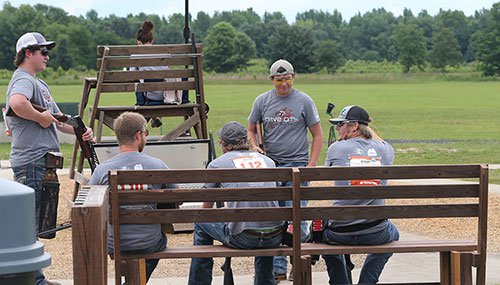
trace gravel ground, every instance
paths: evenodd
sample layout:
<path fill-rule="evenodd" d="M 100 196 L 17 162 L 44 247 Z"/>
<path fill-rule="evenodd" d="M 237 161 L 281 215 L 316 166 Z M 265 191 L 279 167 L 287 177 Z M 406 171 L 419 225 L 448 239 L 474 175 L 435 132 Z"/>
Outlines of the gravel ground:
<path fill-rule="evenodd" d="M 474 219 L 461 218 L 457 219 L 401 220 L 393 220 L 400 232 L 426 236 L 434 238 L 464 238 L 477 236 L 477 229 Z M 55 239 L 47 240 L 42 240 L 45 244 L 45 251 L 52 255 L 52 265 L 44 270 L 46 276 L 50 279 L 72 279 L 73 275 L 71 240 L 71 229 L 59 231 Z M 488 252 L 495 253 L 500 253 L 500 194 L 490 194 L 489 203 L 488 242 Z M 176 260 L 161 260 L 152 277 L 178 277 L 187 276 L 190 264 L 190 259 L 180 259 Z M 61 191 L 59 205 L 59 214 L 58 221 L 61 223 L 69 221 L 70 202 L 72 198 L 73 181 L 69 180 L 67 176 L 61 175 Z M 239 275 L 253 273 L 253 258 L 233 258 L 232 264 L 234 274 Z M 176 234 L 169 236 L 168 244 L 172 246 L 192 244 L 192 234 Z M 220 267 L 225 259 L 216 258 L 213 275 L 223 275 Z M 325 263 L 321 260 L 313 267 L 313 271 L 325 271 Z M 352 258 L 356 266 L 361 266 L 364 256 L 357 255 Z M 111 278 L 114 271 L 113 263 L 109 261 L 108 273 Z M 404 203 L 408 201 L 394 200 L 387 203 Z M 438 202 L 447 202 L 442 199 Z"/>

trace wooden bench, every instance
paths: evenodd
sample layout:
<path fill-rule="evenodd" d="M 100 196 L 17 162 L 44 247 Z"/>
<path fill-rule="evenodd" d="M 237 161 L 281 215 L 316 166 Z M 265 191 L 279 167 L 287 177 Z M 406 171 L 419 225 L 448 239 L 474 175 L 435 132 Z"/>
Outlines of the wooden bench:
<path fill-rule="evenodd" d="M 341 254 L 440 252 L 440 280 L 434 284 L 472 284 L 472 267 L 477 267 L 476 284 L 485 284 L 487 227 L 488 168 L 484 165 L 425 165 L 419 166 L 291 168 L 267 169 L 223 169 L 140 171 L 114 171 L 110 174 L 112 221 L 116 233 L 120 223 L 203 222 L 281 220 L 292 220 L 296 225 L 301 220 L 324 219 L 357 219 L 361 218 L 380 219 L 396 219 L 460 218 L 469 217 L 477 220 L 477 233 L 473 239 L 446 240 L 406 240 L 371 246 L 339 246 L 311 243 L 301 243 L 298 235 L 293 236 L 293 247 L 282 247 L 270 249 L 252 250 L 231 249 L 220 245 L 167 247 L 164 251 L 145 255 L 121 255 L 119 250 L 115 250 L 115 280 L 120 280 L 122 275 L 121 260 L 129 261 L 128 272 L 138 272 L 139 260 L 146 258 L 172 258 L 258 256 L 291 255 L 294 263 L 294 284 L 313 284 L 311 270 L 310 255 Z M 156 210 L 136 212 L 116 210 L 120 204 L 146 203 L 153 201 L 162 203 L 204 201 L 249 201 L 254 200 L 293 200 L 293 207 L 283 208 L 218 209 L 188 209 Z M 168 189 L 152 191 L 118 191 L 118 185 L 140 183 L 177 183 L 222 182 L 229 181 L 293 181 L 293 186 L 270 189 L 241 188 L 227 189 Z M 300 207 L 300 200 L 364 199 L 377 198 L 386 199 L 387 206 L 333 206 L 327 201 L 325 206 Z M 364 187 L 360 186 L 335 186 L 331 183 L 314 183 L 320 181 L 363 179 L 387 179 L 392 182 L 387 186 Z M 424 184 L 405 184 L 391 180 L 410 179 L 443 179 L 476 179 L 473 183 L 457 181 L 445 184 L 425 180 Z M 414 201 L 422 199 L 448 199 L 446 203 L 427 200 L 417 204 L 408 204 L 400 201 Z M 139 284 L 142 273 L 136 276 L 129 276 L 130 284 Z M 86 274 L 75 270 L 75 284 L 107 284 L 103 283 L 77 283 L 77 274 Z M 300 181 L 312 181 L 312 186 L 300 186 Z M 120 248 L 119 240 L 115 240 L 115 248 Z M 80 259 L 81 262 L 93 263 L 88 259 Z M 87 227 L 87 235 L 91 222 L 81 228 Z M 98 239 L 89 237 L 79 241 L 84 242 L 88 239 Z"/>

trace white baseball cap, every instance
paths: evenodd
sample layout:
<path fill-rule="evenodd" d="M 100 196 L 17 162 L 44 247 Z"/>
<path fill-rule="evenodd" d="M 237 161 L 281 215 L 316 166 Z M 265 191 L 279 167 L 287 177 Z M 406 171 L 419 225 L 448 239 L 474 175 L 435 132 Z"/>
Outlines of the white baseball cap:
<path fill-rule="evenodd" d="M 270 77 L 281 75 L 294 74 L 294 69 L 291 63 L 285 60 L 281 59 L 276 61 L 271 65 L 270 70 Z"/>
<path fill-rule="evenodd" d="M 21 36 L 18 40 L 16 46 L 16 53 L 17 53 L 22 49 L 31 46 L 44 46 L 48 48 L 46 49 L 51 49 L 57 44 L 53 41 L 46 41 L 46 40 L 43 35 L 37 32 L 28 32 Z"/>

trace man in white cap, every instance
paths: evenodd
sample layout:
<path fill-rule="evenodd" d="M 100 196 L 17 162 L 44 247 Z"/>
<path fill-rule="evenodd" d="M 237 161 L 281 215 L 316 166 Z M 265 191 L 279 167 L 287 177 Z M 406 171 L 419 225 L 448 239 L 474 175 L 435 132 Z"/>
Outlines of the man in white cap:
<path fill-rule="evenodd" d="M 281 245 L 283 222 L 277 221 L 272 222 L 238 222 L 216 223 L 196 223 L 194 230 L 194 245 L 211 245 L 216 239 L 228 247 L 248 249 L 269 248 Z M 207 168 L 275 168 L 274 162 L 269 158 L 257 152 L 250 151 L 247 140 L 247 132 L 244 126 L 237 122 L 233 121 L 224 125 L 217 133 L 221 141 L 222 150 L 224 154 L 211 162 Z M 207 285 L 212 284 L 212 276 L 213 258 L 193 258 L 191 264 L 188 285 Z M 274 285 L 273 256 L 255 257 L 255 272 L 254 285 Z M 241 183 L 224 182 L 204 184 L 204 188 L 257 187 L 276 187 L 276 182 L 263 182 Z M 269 207 L 278 207 L 278 201 L 231 201 L 226 204 L 228 208 Z M 203 208 L 213 208 L 213 202 L 203 202 Z"/>
<path fill-rule="evenodd" d="M 40 215 L 42 194 L 44 190 L 43 179 L 46 172 L 46 154 L 50 152 L 59 152 L 59 144 L 56 129 L 65 133 L 74 134 L 74 130 L 71 126 L 58 122 L 52 114 L 61 113 L 50 92 L 48 85 L 42 80 L 35 76 L 46 68 L 49 57 L 49 51 L 57 44 L 52 41 L 48 41 L 38 32 L 29 32 L 19 38 L 16 45 L 16 55 L 14 63 L 18 68 L 13 74 L 8 87 L 6 101 L 7 112 L 12 111 L 18 116 L 14 117 L 7 116 L 7 122 L 11 130 L 12 138 L 10 160 L 15 180 L 30 187 L 35 190 L 35 204 L 36 222 L 38 226 Z M 52 285 L 58 283 L 45 280 L 42 271 L 37 271 L 36 285 Z M 88 128 L 81 138 L 88 140 L 93 139 L 92 129 Z M 48 109 L 44 112 L 39 112 L 33 108 L 32 103 Z"/>
<path fill-rule="evenodd" d="M 367 111 L 358 106 L 347 106 L 341 112 L 338 117 L 329 121 L 336 125 L 340 140 L 332 144 L 327 151 L 326 166 L 367 166 L 392 165 L 394 157 L 394 151 L 391 145 L 376 135 L 368 126 L 372 121 Z M 387 219 L 372 220 L 360 220 L 342 221 L 330 220 L 324 233 L 324 241 L 329 244 L 364 245 L 375 245 L 388 243 L 399 239 L 399 233 L 395 225 Z M 385 265 L 393 253 L 384 253 L 380 254 L 369 254 L 364 263 L 359 278 L 359 284 L 376 284 Z M 326 263 L 329 276 L 329 284 L 350 284 L 348 271 L 344 255 L 327 255 L 323 257 Z M 385 205 L 385 199 L 369 199 L 367 200 L 334 200 L 333 205 Z M 364 180 L 335 181 L 335 185 L 357 185 L 368 186 L 387 185 L 387 180 L 371 179 Z"/>
<path fill-rule="evenodd" d="M 315 167 L 318 160 L 323 142 L 323 138 L 319 115 L 313 100 L 305 93 L 293 88 L 295 74 L 293 66 L 288 61 L 281 59 L 271 64 L 269 77 L 273 83 L 274 88 L 258 96 L 255 100 L 248 119 L 248 136 L 251 149 L 263 153 L 262 149 L 258 146 L 256 137 L 258 125 L 263 124 L 264 139 L 265 154 L 275 161 L 277 167 L 297 167 L 306 166 Z M 287 267 L 286 256 L 275 257 L 274 268 L 277 284 L 281 280 L 286 279 Z M 307 224 L 304 220 L 301 225 L 301 235 L 304 242 L 308 234 Z M 312 136 L 311 150 L 309 155 L 309 148 L 308 129 Z M 280 206 L 291 206 L 291 201 L 284 201 Z M 282 186 L 291 185 L 290 181 L 282 182 Z M 307 201 L 300 201 L 303 207 L 307 206 Z"/>

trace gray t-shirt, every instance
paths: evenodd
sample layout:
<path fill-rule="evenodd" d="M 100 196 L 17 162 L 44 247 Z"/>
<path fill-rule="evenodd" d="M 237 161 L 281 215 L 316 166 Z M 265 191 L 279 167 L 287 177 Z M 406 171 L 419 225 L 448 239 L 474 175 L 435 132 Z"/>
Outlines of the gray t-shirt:
<path fill-rule="evenodd" d="M 245 150 L 241 150 L 237 151 L 232 151 L 228 152 L 211 162 L 208 166 L 208 168 L 274 168 L 275 166 L 274 162 L 269 158 L 259 153 Z M 283 222 L 275 221 L 265 221 L 261 222 L 228 222 L 228 227 L 231 234 L 234 235 L 241 233 L 243 230 L 254 229 L 256 230 L 261 229 L 278 227 L 284 224 Z M 221 183 L 206 183 L 203 188 L 224 188 L 247 187 L 275 187 L 277 182 L 246 182 L 242 183 L 226 182 Z M 227 203 L 227 208 L 269 207 L 279 207 L 278 201 L 231 201 Z"/>
<path fill-rule="evenodd" d="M 108 185 L 108 171 L 113 170 L 132 170 L 155 169 L 168 169 L 168 167 L 163 161 L 145 154 L 137 152 L 128 152 L 126 153 L 121 153 L 97 166 L 88 184 L 91 185 Z M 156 245 L 162 237 L 161 224 L 124 224 L 120 226 L 121 247 L 123 251 L 138 250 L 148 248 Z M 156 208 L 156 204 L 150 204 L 146 205 L 127 205 L 120 207 L 124 209 L 133 207 L 135 209 L 152 209 Z M 108 247 L 112 252 L 113 248 L 113 230 L 111 225 L 108 225 Z M 147 189 L 160 189 L 166 187 L 163 185 L 148 185 Z"/>
<path fill-rule="evenodd" d="M 36 122 L 18 117 L 7 116 L 6 120 L 12 134 L 12 140 L 10 156 L 11 167 L 17 167 L 22 166 L 39 159 L 45 155 L 48 151 L 59 151 L 59 145 L 55 123 L 47 128 L 43 128 Z M 25 96 L 32 103 L 39 105 L 49 110 L 53 113 L 58 113 L 59 109 L 51 94 L 49 87 L 45 82 L 37 78 L 19 67 L 13 74 L 6 93 L 6 106 L 9 111 L 9 99 L 14 94 L 20 94 Z"/>
<path fill-rule="evenodd" d="M 368 166 L 387 165 L 392 165 L 394 158 L 394 151 L 391 145 L 384 141 L 378 141 L 358 137 L 350 139 L 335 142 L 328 148 L 325 166 Z M 333 205 L 385 205 L 385 199 L 369 199 L 367 200 L 334 200 Z M 366 180 L 335 181 L 335 185 L 362 185 L 366 186 L 387 185 L 387 180 L 370 179 Z M 335 226 L 346 226 L 361 223 L 367 223 L 375 220 L 361 220 L 341 221 L 329 220 L 330 227 Z M 376 226 L 363 231 L 344 233 L 337 234 L 366 234 L 379 231 L 387 227 L 387 221 Z"/>
<path fill-rule="evenodd" d="M 258 96 L 255 100 L 252 109 L 248 118 L 248 122 L 252 124 L 262 122 L 264 131 L 264 143 L 267 155 L 276 162 L 281 163 L 299 162 L 306 163 L 309 161 L 309 149 L 308 128 L 321 121 L 316 107 L 312 99 L 306 94 L 293 88 L 289 95 L 284 97 L 277 96 L 275 88 Z"/>

